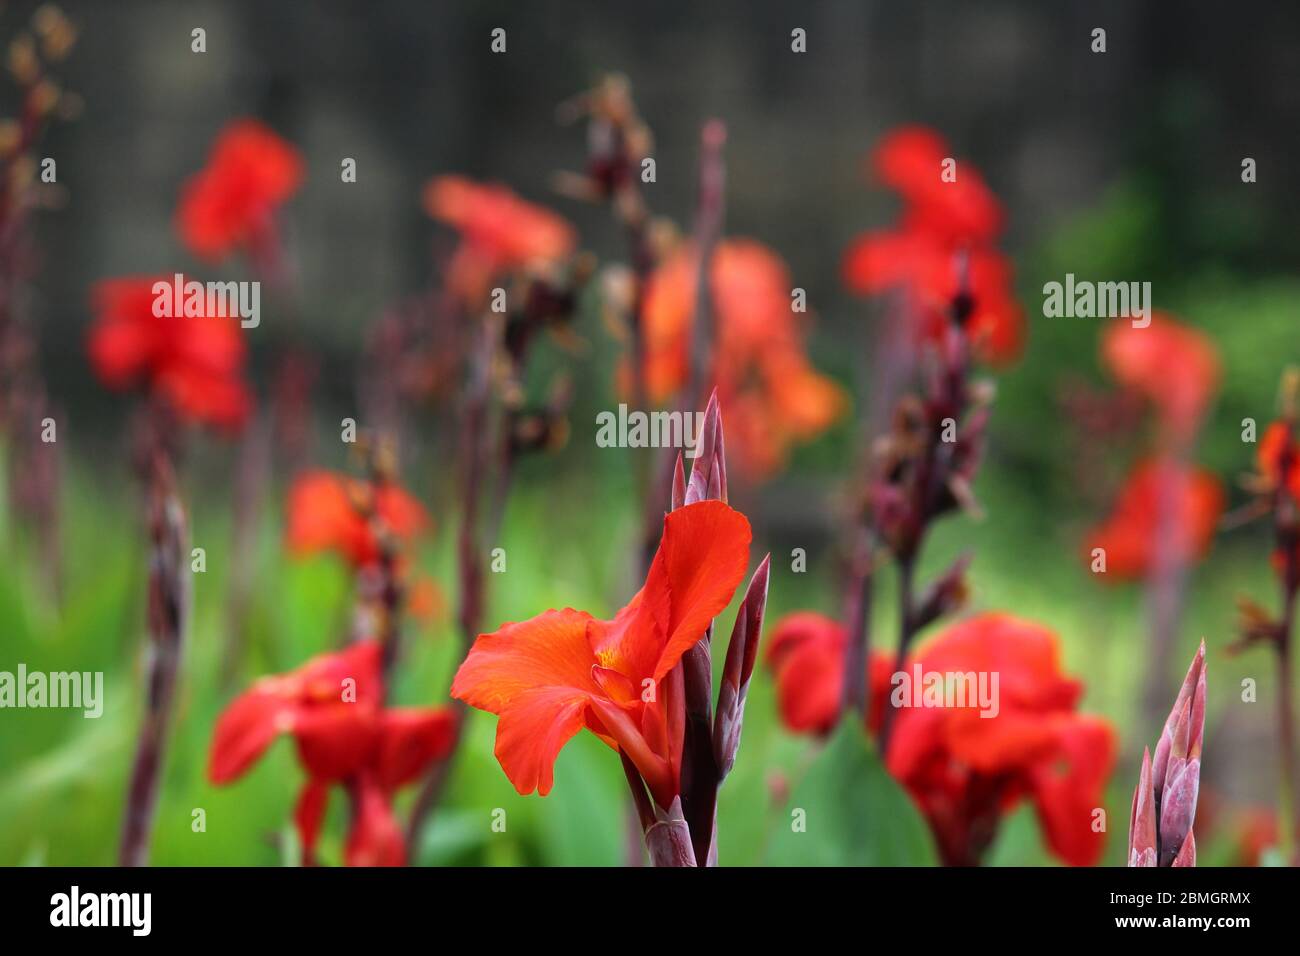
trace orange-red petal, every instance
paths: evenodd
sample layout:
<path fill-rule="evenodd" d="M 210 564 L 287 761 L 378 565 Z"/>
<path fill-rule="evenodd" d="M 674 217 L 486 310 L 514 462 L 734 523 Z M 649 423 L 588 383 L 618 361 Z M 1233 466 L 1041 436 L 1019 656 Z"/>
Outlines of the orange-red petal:
<path fill-rule="evenodd" d="M 592 669 L 598 662 L 587 637 L 591 615 L 571 609 L 548 611 L 526 622 L 505 624 L 497 631 L 479 636 L 455 676 L 450 694 L 472 706 L 498 715 L 496 754 L 503 769 L 520 793 L 548 793 L 553 783 L 553 763 L 561 747 L 585 724 L 588 699 L 602 693 L 592 676 Z"/>

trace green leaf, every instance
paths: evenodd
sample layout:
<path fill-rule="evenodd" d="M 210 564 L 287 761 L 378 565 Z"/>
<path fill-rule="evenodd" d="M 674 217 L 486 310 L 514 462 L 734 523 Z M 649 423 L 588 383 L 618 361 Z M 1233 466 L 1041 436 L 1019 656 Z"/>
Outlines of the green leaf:
<path fill-rule="evenodd" d="M 624 862 L 631 805 L 621 773 L 616 781 L 609 774 L 618 764 L 617 758 L 610 759 L 609 748 L 590 735 L 583 735 L 570 743 L 560 755 L 556 767 L 556 786 L 549 796 L 540 799 L 537 810 L 545 864 L 557 866 L 618 866 Z"/>
<path fill-rule="evenodd" d="M 1047 851 L 1034 808 L 1026 803 L 1004 818 L 999 825 L 995 842 L 983 861 L 983 865 L 995 867 L 1010 866 L 1055 866 L 1055 861 Z"/>
<path fill-rule="evenodd" d="M 772 837 L 765 862 L 772 866 L 892 866 L 936 864 L 936 856 L 928 828 L 908 796 L 887 772 L 857 720 L 849 716 L 840 725 L 794 790 L 792 798 Z"/>

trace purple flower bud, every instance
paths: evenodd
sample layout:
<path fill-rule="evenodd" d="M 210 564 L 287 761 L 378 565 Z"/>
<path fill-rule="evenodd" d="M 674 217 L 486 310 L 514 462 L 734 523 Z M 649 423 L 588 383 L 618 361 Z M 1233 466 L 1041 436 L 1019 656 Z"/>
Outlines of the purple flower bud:
<path fill-rule="evenodd" d="M 1206 691 L 1205 645 L 1202 641 L 1162 732 L 1153 762 L 1145 751 L 1143 765 L 1131 812 L 1129 838 L 1129 866 L 1195 866 L 1195 843 L 1192 831 L 1197 806 L 1204 727 Z"/>
<path fill-rule="evenodd" d="M 755 665 L 767 597 L 770 574 L 770 555 L 767 555 L 754 573 L 736 618 L 726 656 L 713 729 L 713 745 L 720 781 L 725 778 L 734 764 L 739 744 L 748 685 Z"/>
<path fill-rule="evenodd" d="M 721 462 L 722 427 L 716 388 L 711 395 L 704 414 L 704 418 L 696 444 L 694 461 L 684 501 L 688 504 L 713 498 L 725 500 L 725 464 Z"/>
<path fill-rule="evenodd" d="M 1181 687 L 1177 698 L 1163 729 L 1161 738 L 1157 745 L 1153 766 L 1153 786 L 1157 794 L 1162 791 L 1167 773 L 1167 766 L 1176 725 L 1186 702 L 1190 700 L 1200 679 L 1204 664 L 1204 642 L 1202 642 Z M 1201 717 L 1203 721 L 1203 703 Z"/>
<path fill-rule="evenodd" d="M 1154 791 L 1151 785 L 1152 768 L 1149 748 L 1145 748 L 1139 783 L 1134 792 L 1129 827 L 1129 866 L 1142 867 L 1146 866 L 1153 867 L 1157 865 L 1157 839 Z"/>
<path fill-rule="evenodd" d="M 683 456 L 679 451 L 675 463 L 672 484 L 670 510 L 675 510 L 685 505 L 686 486 L 685 482 Z"/>

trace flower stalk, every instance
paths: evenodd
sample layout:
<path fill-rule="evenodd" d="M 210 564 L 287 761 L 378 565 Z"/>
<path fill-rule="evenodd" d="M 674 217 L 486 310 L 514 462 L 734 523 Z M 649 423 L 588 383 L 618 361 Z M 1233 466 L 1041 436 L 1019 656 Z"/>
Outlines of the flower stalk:
<path fill-rule="evenodd" d="M 148 609 L 147 685 L 144 715 L 139 734 L 129 782 L 118 864 L 132 867 L 146 865 L 162 769 L 165 760 L 174 696 L 190 610 L 190 580 L 188 534 L 185 510 L 178 497 L 170 458 L 160 440 L 148 455 L 147 501 L 150 542 Z"/>

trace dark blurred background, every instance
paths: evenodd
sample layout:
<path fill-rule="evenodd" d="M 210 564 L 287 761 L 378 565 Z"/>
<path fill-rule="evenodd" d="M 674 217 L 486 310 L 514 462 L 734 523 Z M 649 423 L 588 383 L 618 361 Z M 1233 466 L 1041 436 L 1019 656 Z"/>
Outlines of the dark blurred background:
<path fill-rule="evenodd" d="M 1142 231 L 1117 266 L 1156 283 L 1157 297 L 1178 277 L 1225 267 L 1248 274 L 1288 268 L 1300 250 L 1296 186 L 1289 172 L 1300 116 L 1300 9 L 1292 3 L 833 2 L 473 3 L 71 1 L 62 6 L 82 27 L 64 82 L 86 101 L 81 119 L 54 129 L 47 142 L 69 194 L 68 208 L 40 222 L 46 255 L 40 312 L 51 376 L 89 394 L 80 344 L 89 282 L 113 274 L 190 267 L 170 221 L 180 183 L 201 165 L 216 131 L 232 116 L 258 115 L 303 149 L 310 165 L 306 186 L 286 217 L 302 277 L 308 320 L 319 347 L 353 354 L 359 326 L 387 303 L 428 283 L 432 226 L 417 207 L 420 185 L 435 172 L 458 171 L 509 183 L 530 199 L 549 200 L 580 226 L 584 243 L 606 256 L 622 256 L 620 237 L 605 212 L 547 196 L 550 174 L 582 163 L 583 132 L 556 124 L 556 107 L 608 70 L 626 73 L 656 138 L 658 181 L 649 194 L 655 210 L 690 224 L 700 121 L 716 115 L 728 123 L 728 231 L 758 237 L 784 254 L 821 317 L 821 338 L 832 342 L 862 318 L 837 281 L 840 253 L 854 233 L 888 218 L 891 200 L 864 181 L 863 156 L 882 131 L 901 122 L 928 122 L 949 137 L 958 156 L 974 161 L 1009 208 L 1008 248 L 1017 254 L 1049 240 L 1071 217 L 1097 215 L 1128 190 Z M 36 2 L 3 5 L 5 34 L 27 18 Z M 1246 154 L 1258 160 L 1258 183 L 1243 190 L 1239 162 Z M 339 183 L 339 159 L 358 159 L 358 183 Z M 508 54 L 489 53 L 489 32 L 507 29 Z M 190 52 L 190 30 L 206 28 L 208 53 Z M 807 30 L 808 53 L 791 53 L 790 30 Z M 1107 53 L 1091 53 L 1091 29 L 1107 30 Z M 1022 287 L 1029 293 L 1042 285 L 1022 267 Z"/>

